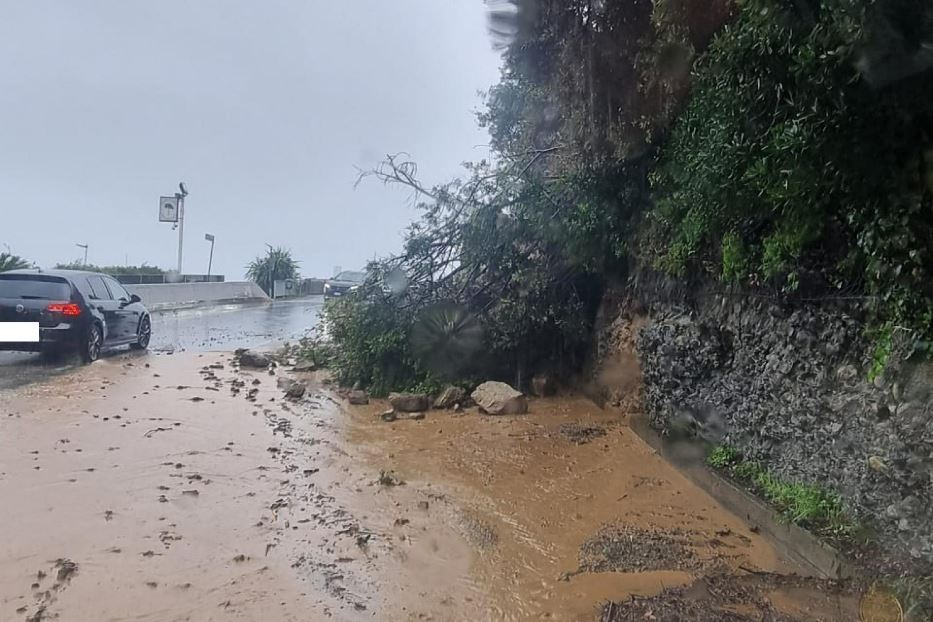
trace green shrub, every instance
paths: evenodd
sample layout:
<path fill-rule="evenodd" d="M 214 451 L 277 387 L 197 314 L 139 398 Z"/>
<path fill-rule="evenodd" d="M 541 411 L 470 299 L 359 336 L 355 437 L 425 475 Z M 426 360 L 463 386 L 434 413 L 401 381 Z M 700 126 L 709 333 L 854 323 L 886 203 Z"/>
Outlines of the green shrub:
<path fill-rule="evenodd" d="M 929 131 L 933 114 L 933 79 L 921 74 L 877 87 L 868 80 L 884 70 L 873 61 L 898 52 L 884 4 L 857 0 L 830 0 L 812 15 L 798 4 L 766 0 L 747 0 L 734 21 L 723 28 L 694 67 L 691 96 L 659 152 L 656 169 L 649 175 L 655 203 L 641 235 L 652 238 L 642 245 L 653 265 L 674 275 L 705 271 L 732 282 L 747 276 L 750 282 L 769 280 L 789 291 L 797 290 L 805 273 L 808 286 L 855 289 L 875 298 L 874 322 L 892 321 L 918 331 L 924 338 L 933 335 L 930 310 L 933 306 L 933 181 Z M 926 2 L 897 3 L 896 7 L 917 29 L 912 36 L 929 36 L 931 12 Z"/>
<path fill-rule="evenodd" d="M 718 445 L 712 449 L 707 458 L 707 463 L 711 466 L 718 469 L 725 469 L 733 466 L 740 458 L 738 451 L 734 447 L 727 445 Z"/>
<path fill-rule="evenodd" d="M 373 288 L 365 288 L 343 297 L 331 299 L 325 302 L 323 320 L 332 345 L 329 356 L 329 365 L 340 385 L 365 387 L 373 396 L 383 396 L 394 390 L 405 390 L 425 381 L 428 375 L 419 368 L 411 352 L 408 337 L 412 318 L 390 300 Z"/>
<path fill-rule="evenodd" d="M 874 347 L 872 353 L 871 365 L 868 374 L 868 382 L 874 381 L 876 377 L 883 373 L 893 348 L 893 326 L 889 323 L 887 323 L 874 332 Z"/>
<path fill-rule="evenodd" d="M 735 232 L 731 231 L 724 236 L 722 242 L 722 280 L 729 282 L 740 282 L 747 276 L 749 267 L 747 252 L 743 243 L 739 235 Z"/>

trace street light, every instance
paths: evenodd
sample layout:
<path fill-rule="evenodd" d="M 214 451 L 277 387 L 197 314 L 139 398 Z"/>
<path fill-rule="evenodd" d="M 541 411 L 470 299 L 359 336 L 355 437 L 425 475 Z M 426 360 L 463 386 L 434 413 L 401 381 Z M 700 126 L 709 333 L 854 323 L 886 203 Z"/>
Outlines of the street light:
<path fill-rule="evenodd" d="M 211 246 L 209 259 L 209 263 L 207 273 L 208 281 L 210 281 L 212 262 L 213 248 L 214 250 L 215 235 L 207 233 L 205 235 L 205 240 L 210 242 Z"/>
<path fill-rule="evenodd" d="M 84 249 L 84 260 L 82 265 L 86 267 L 87 265 L 88 244 L 82 244 L 76 243 L 76 246 Z"/>

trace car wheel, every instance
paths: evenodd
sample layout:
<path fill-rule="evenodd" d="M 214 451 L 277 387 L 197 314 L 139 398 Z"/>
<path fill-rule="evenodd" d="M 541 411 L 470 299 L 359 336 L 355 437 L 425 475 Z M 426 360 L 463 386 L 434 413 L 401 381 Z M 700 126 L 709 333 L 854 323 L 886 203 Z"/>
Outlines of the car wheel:
<path fill-rule="evenodd" d="M 139 329 L 136 342 L 130 345 L 131 349 L 144 350 L 148 347 L 151 337 L 151 322 L 148 316 L 142 319 Z"/>
<path fill-rule="evenodd" d="M 88 328 L 85 334 L 85 338 L 79 349 L 79 353 L 83 362 L 90 363 L 96 361 L 99 357 L 102 345 L 103 335 L 100 326 L 93 322 Z"/>

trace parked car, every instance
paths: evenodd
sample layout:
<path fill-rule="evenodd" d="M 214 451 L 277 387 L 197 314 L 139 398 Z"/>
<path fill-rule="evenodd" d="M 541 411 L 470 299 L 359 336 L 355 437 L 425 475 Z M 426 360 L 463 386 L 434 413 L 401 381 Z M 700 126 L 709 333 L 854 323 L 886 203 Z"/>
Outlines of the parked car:
<path fill-rule="evenodd" d="M 324 293 L 325 297 L 336 297 L 344 295 L 358 288 L 364 282 L 366 275 L 364 272 L 352 271 L 342 271 L 333 278 L 326 281 L 324 287 Z"/>
<path fill-rule="evenodd" d="M 147 349 L 151 336 L 151 320 L 149 312 L 136 294 L 131 294 L 111 276 L 99 273 L 68 270 L 16 270 L 0 273 L 0 322 L 29 322 L 38 324 L 39 342 L 0 342 L 0 350 L 25 351 L 51 353 L 66 350 L 76 350 L 84 362 L 90 363 L 98 358 L 102 348 L 125 345 L 135 349 Z"/>

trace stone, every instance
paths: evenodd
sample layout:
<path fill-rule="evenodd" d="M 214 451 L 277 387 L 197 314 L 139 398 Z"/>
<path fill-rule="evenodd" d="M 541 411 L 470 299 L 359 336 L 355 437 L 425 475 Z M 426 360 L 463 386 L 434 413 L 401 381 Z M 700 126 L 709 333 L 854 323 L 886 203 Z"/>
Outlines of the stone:
<path fill-rule="evenodd" d="M 533 394 L 540 397 L 544 397 L 552 395 L 556 392 L 556 383 L 553 377 L 549 374 L 538 374 L 533 377 L 531 382 Z"/>
<path fill-rule="evenodd" d="M 482 412 L 492 415 L 502 415 L 523 414 L 527 412 L 527 400 L 522 393 L 505 383 L 493 381 L 487 381 L 478 386 L 472 394 L 472 398 L 479 406 Z"/>
<path fill-rule="evenodd" d="M 368 395 L 365 391 L 357 389 L 349 392 L 348 397 L 349 403 L 352 405 L 369 405 L 369 399 Z"/>
<path fill-rule="evenodd" d="M 294 399 L 299 399 L 304 396 L 306 389 L 304 383 L 285 377 L 279 377 L 276 383 L 278 388 L 285 391 L 286 397 Z"/>
<path fill-rule="evenodd" d="M 388 400 L 395 411 L 402 412 L 422 412 L 428 410 L 430 406 L 429 399 L 426 394 L 416 393 L 390 393 Z"/>
<path fill-rule="evenodd" d="M 390 409 L 381 413 L 380 417 L 383 421 L 392 422 L 397 420 L 397 415 L 394 410 Z"/>
<path fill-rule="evenodd" d="M 299 362 L 293 366 L 292 370 L 298 372 L 308 372 L 316 370 L 316 363 L 312 360 L 304 360 Z"/>
<path fill-rule="evenodd" d="M 306 386 L 300 382 L 294 381 L 289 387 L 286 391 L 286 397 L 292 399 L 299 399 L 303 397 L 306 391 Z"/>
<path fill-rule="evenodd" d="M 466 391 L 460 387 L 451 385 L 445 388 L 437 398 L 434 403 L 434 409 L 448 409 L 453 407 L 457 404 L 462 403 L 466 395 Z"/>
<path fill-rule="evenodd" d="M 887 467 L 882 459 L 878 456 L 870 456 L 868 459 L 868 465 L 872 470 L 883 473 L 887 471 Z"/>
<path fill-rule="evenodd" d="M 250 350 L 243 350 L 239 356 L 239 363 L 241 367 L 256 368 L 265 368 L 269 366 L 271 362 L 271 358 L 269 356 Z"/>

